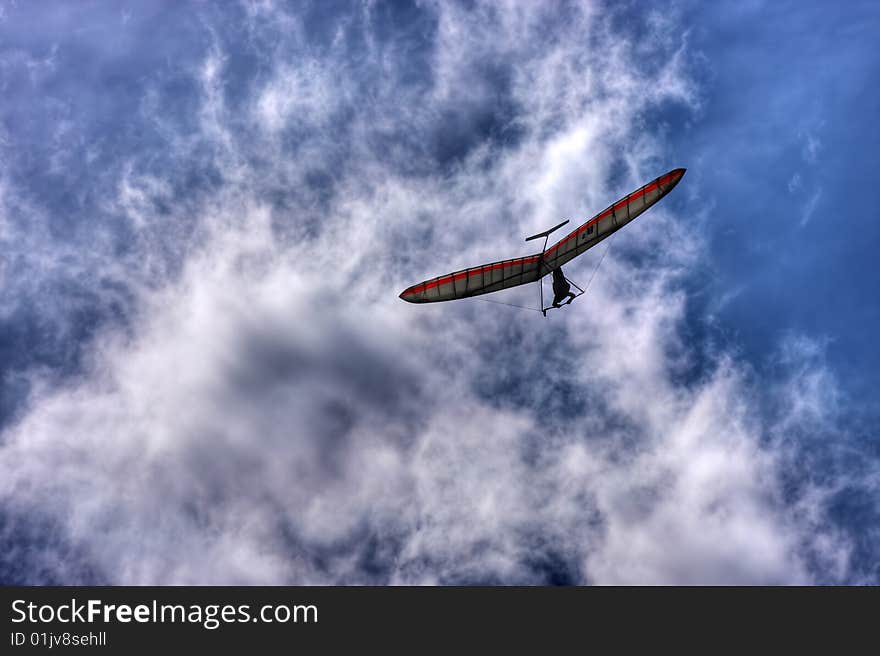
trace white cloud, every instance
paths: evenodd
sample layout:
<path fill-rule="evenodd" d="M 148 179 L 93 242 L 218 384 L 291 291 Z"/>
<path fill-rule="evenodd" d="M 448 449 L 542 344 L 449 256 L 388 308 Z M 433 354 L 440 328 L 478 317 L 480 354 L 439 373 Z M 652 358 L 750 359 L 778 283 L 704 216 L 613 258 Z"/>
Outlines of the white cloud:
<path fill-rule="evenodd" d="M 661 253 L 637 266 L 626 257 L 610 256 L 590 294 L 551 318 L 471 303 L 419 307 L 401 303 L 396 294 L 409 283 L 469 264 L 515 254 L 519 238 L 537 227 L 603 207 L 620 191 L 605 184 L 614 165 L 624 162 L 630 187 L 679 164 L 664 161 L 661 142 L 640 138 L 640 115 L 653 103 L 691 101 L 694 92 L 684 70 L 686 51 L 667 35 L 638 55 L 670 55 L 658 78 L 640 69 L 623 41 L 590 8 L 572 13 L 553 40 L 542 37 L 548 9 L 514 2 L 467 11 L 441 3 L 430 88 L 390 91 L 409 61 L 372 50 L 368 69 L 382 73 L 368 99 L 347 97 L 355 81 L 341 55 L 312 60 L 265 62 L 275 72 L 255 94 L 245 132 L 235 131 L 223 91 L 227 57 L 219 40 L 197 72 L 202 94 L 200 139 L 211 146 L 225 183 L 215 195 L 185 210 L 198 227 L 181 249 L 185 265 L 158 285 L 134 285 L 139 305 L 128 331 L 100 334 L 82 377 L 34 393 L 22 419 L 4 432 L 0 449 L 0 495 L 7 510 L 50 517 L 108 580 L 119 583 L 544 582 L 541 559 L 559 560 L 571 580 L 600 583 L 793 583 L 811 580 L 803 553 L 819 551 L 843 563 L 847 545 L 824 528 L 821 512 L 794 511 L 780 498 L 779 469 L 785 458 L 763 439 L 774 430 L 756 409 L 748 372 L 722 353 L 703 379 L 682 384 L 677 369 L 692 355 L 680 331 L 685 309 L 680 272 L 701 257 L 701 246 L 660 206 L 618 236 L 624 253 Z M 504 147 L 487 141 L 472 148 L 450 172 L 415 175 L 404 166 L 432 161 L 422 142 L 437 138 L 437 119 L 450 111 L 465 120 L 495 102 L 483 66 L 488 60 L 506 68 L 520 137 Z M 126 168 L 111 204 L 134 221 L 147 253 L 157 248 L 155 202 L 169 193 L 167 181 L 137 174 Z M 803 404 L 791 403 L 777 425 L 816 423 L 807 369 Z M 323 201 L 309 189 L 308 176 L 320 167 L 335 170 Z M 295 192 L 282 210 L 266 202 L 264 190 L 282 186 Z M 354 110 L 349 125 L 328 125 L 321 119 L 336 106 Z M 275 137 L 290 127 L 303 131 L 292 155 Z M 191 136 L 171 140 L 181 166 L 194 149 Z M 133 281 L 156 269 L 144 261 L 128 273 Z M 270 164 L 252 171 L 246 163 L 261 156 Z"/>
<path fill-rule="evenodd" d="M 806 226 L 811 219 L 822 197 L 823 191 L 822 187 L 818 187 L 810 196 L 804 205 L 801 218 L 800 225 L 802 227 Z"/>
<path fill-rule="evenodd" d="M 804 142 L 802 153 L 803 158 L 807 163 L 814 164 L 817 162 L 818 156 L 822 146 L 821 140 L 812 133 L 807 132 L 802 134 Z"/>

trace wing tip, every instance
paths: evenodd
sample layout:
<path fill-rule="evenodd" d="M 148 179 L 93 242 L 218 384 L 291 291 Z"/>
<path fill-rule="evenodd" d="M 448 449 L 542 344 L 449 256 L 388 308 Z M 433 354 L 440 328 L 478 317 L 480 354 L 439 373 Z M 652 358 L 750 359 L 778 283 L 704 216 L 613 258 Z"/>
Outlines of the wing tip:
<path fill-rule="evenodd" d="M 399 294 L 399 298 L 407 302 L 414 303 L 418 302 L 415 297 L 417 285 L 408 288 Z"/>
<path fill-rule="evenodd" d="M 661 176 L 661 181 L 666 187 L 664 194 L 670 191 L 680 182 L 687 170 L 686 168 L 682 167 L 672 170 L 664 176 Z"/>

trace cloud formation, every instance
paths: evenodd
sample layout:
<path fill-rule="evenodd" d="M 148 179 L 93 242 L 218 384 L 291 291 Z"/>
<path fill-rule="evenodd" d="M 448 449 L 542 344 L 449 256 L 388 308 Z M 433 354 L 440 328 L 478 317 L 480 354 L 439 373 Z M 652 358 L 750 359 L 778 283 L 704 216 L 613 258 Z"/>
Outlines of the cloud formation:
<path fill-rule="evenodd" d="M 691 343 L 686 329 L 687 277 L 705 255 L 700 227 L 660 205 L 621 234 L 588 296 L 552 317 L 470 301 L 425 308 L 399 302 L 399 290 L 430 275 L 510 255 L 521 236 L 594 209 L 680 162 L 668 162 L 663 139 L 644 129 L 647 114 L 672 104 L 690 112 L 701 105 L 700 90 L 689 76 L 687 44 L 674 17 L 650 16 L 637 39 L 598 6 L 430 3 L 400 15 L 369 2 L 347 16 L 292 15 L 270 3 L 246 3 L 238 16 L 205 14 L 205 46 L 173 70 L 155 69 L 138 87 L 138 124 L 152 137 L 126 144 L 113 163 L 84 182 L 103 214 L 78 227 L 69 246 L 48 233 L 53 218 L 6 178 L 3 188 L 3 250 L 17 258 L 2 307 L 13 322 L 37 291 L 62 280 L 92 295 L 89 305 L 118 316 L 87 331 L 78 365 L 64 377 L 53 367 L 21 367 L 28 395 L 1 435 L 0 476 L 4 541 L 16 546 L 2 563 L 8 579 L 132 584 L 347 583 L 790 583 L 848 579 L 850 544 L 826 516 L 827 483 L 785 484 L 795 448 L 785 436 L 832 428 L 834 377 L 817 355 L 767 386 L 732 353 Z M 51 293 L 56 326 L 78 326 L 63 290 Z M 820 349 L 810 340 L 791 336 L 784 349 Z M 597 255 L 573 269 L 583 275 Z"/>

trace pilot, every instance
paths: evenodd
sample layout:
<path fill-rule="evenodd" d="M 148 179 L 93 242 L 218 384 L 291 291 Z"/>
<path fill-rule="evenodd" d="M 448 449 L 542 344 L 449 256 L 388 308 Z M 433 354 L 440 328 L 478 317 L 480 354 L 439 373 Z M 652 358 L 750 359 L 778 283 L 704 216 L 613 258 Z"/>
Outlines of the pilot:
<path fill-rule="evenodd" d="M 553 278 L 552 286 L 554 294 L 553 307 L 558 308 L 567 295 L 568 299 L 565 305 L 570 303 L 575 299 L 576 295 L 570 291 L 571 288 L 560 267 L 553 270 L 552 274 Z"/>

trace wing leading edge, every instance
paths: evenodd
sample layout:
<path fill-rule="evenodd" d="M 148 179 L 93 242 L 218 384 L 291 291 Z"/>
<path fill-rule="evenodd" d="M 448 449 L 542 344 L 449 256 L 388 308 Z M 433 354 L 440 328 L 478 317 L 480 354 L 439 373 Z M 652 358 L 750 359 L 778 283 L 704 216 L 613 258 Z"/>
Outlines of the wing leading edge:
<path fill-rule="evenodd" d="M 445 301 L 485 294 L 537 281 L 543 276 L 591 248 L 633 220 L 670 192 L 682 178 L 687 169 L 679 168 L 668 172 L 622 198 L 583 224 L 556 243 L 548 247 L 543 254 L 539 253 L 515 259 L 504 260 L 466 269 L 430 279 L 406 289 L 400 294 L 400 298 L 409 302 L 418 303 Z"/>
<path fill-rule="evenodd" d="M 496 262 L 455 272 L 428 280 L 408 288 L 399 295 L 401 299 L 414 303 L 421 303 L 451 300 L 489 293 L 533 282 L 539 280 L 539 265 L 541 254 L 537 253 L 529 256 Z M 543 276 L 550 271 L 545 265 L 541 267 Z"/>

